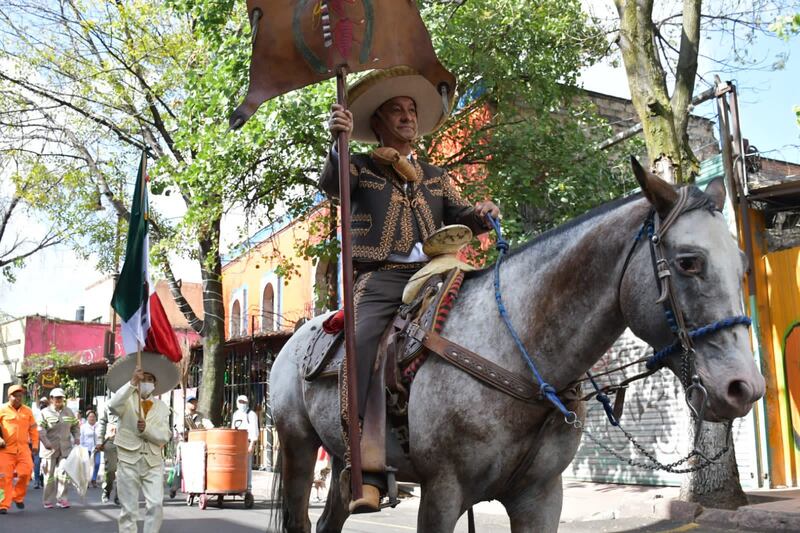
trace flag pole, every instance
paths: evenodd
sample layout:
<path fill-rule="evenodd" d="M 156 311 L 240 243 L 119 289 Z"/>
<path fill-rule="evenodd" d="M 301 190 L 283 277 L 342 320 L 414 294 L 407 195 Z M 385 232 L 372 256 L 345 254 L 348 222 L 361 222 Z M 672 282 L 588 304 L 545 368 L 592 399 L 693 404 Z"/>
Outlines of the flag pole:
<path fill-rule="evenodd" d="M 144 420 L 144 415 L 140 390 L 141 383 L 137 386 L 138 404 L 139 408 L 138 413 L 139 420 Z M 141 369 L 142 348 L 138 341 L 137 342 L 136 368 L 137 369 Z"/>
<path fill-rule="evenodd" d="M 362 497 L 362 482 L 359 416 L 358 418 L 357 368 L 355 346 L 355 334 L 352 250 L 350 222 L 351 217 L 350 198 L 350 179 L 349 132 L 340 131 L 337 138 L 341 233 L 341 250 L 345 340 L 346 373 L 344 377 L 347 383 L 347 409 L 350 461 L 351 499 L 355 500 Z M 337 68 L 337 103 L 346 109 L 347 105 L 346 84 L 346 71 L 344 65 Z"/>

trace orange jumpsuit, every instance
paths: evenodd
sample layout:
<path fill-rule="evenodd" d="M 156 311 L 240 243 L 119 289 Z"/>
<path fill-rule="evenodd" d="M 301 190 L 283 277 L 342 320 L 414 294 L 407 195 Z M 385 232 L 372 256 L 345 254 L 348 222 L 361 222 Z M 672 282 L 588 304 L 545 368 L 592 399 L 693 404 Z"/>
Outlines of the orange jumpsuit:
<path fill-rule="evenodd" d="M 0 504 L 0 509 L 9 509 L 12 500 L 19 503 L 23 502 L 32 473 L 33 465 L 31 447 L 38 448 L 39 444 L 39 438 L 37 426 L 33 413 L 29 407 L 22 405 L 17 409 L 13 408 L 9 403 L 0 406 L 0 431 L 5 442 L 5 447 L 0 449 L 0 490 L 4 495 Z M 15 471 L 17 475 L 17 483 L 12 487 Z"/>

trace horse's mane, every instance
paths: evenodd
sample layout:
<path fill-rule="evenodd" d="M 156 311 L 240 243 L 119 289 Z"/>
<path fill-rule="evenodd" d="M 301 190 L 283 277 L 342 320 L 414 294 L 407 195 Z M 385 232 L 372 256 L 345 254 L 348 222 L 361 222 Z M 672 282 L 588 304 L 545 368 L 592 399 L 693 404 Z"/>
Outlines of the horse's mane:
<path fill-rule="evenodd" d="M 556 237 L 575 227 L 595 218 L 617 209 L 642 198 L 642 192 L 615 199 L 597 206 L 586 212 L 556 227 L 537 235 L 511 250 L 506 257 L 510 257 L 523 252 L 532 247 L 540 244 Z M 711 198 L 694 185 L 687 185 L 689 192 L 688 202 L 685 211 L 689 211 L 702 208 L 711 211 L 718 210 Z M 465 274 L 466 279 L 479 277 L 493 269 L 493 264 Z"/>

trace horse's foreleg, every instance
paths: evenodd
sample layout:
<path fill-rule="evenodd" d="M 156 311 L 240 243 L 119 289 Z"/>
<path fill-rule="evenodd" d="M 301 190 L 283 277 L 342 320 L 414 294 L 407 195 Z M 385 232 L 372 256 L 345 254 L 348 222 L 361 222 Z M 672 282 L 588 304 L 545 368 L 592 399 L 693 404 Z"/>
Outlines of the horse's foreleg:
<path fill-rule="evenodd" d="M 446 476 L 441 476 L 422 484 L 421 490 L 422 494 L 419 506 L 417 528 L 417 533 L 452 533 L 459 518 L 462 513 L 463 501 L 462 489 L 457 480 Z"/>
<path fill-rule="evenodd" d="M 308 504 L 313 482 L 315 459 L 319 443 L 318 439 L 308 438 L 298 438 L 282 442 L 283 463 L 281 471 L 283 483 L 283 532 L 288 533 L 311 533 L 311 525 L 308 514 Z"/>
<path fill-rule="evenodd" d="M 512 533 L 557 533 L 562 506 L 562 485 L 560 474 L 544 486 L 536 485 L 523 490 L 502 500 L 509 515 Z"/>
<path fill-rule="evenodd" d="M 343 461 L 334 457 L 330 479 L 328 494 L 325 507 L 323 513 L 317 522 L 316 533 L 339 533 L 342 529 L 345 522 L 349 514 L 346 504 L 342 501 L 342 497 L 339 480 L 343 467 Z"/>

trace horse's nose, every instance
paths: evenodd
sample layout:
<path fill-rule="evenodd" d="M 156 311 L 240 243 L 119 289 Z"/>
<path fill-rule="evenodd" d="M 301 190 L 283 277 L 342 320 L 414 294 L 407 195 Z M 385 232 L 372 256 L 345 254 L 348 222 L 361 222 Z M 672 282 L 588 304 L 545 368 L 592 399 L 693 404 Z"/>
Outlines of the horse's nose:
<path fill-rule="evenodd" d="M 741 416 L 748 412 L 753 403 L 760 399 L 764 393 L 764 380 L 762 376 L 758 375 L 756 380 L 732 379 L 727 386 L 726 400 L 733 410 L 737 413 L 736 416 Z"/>

